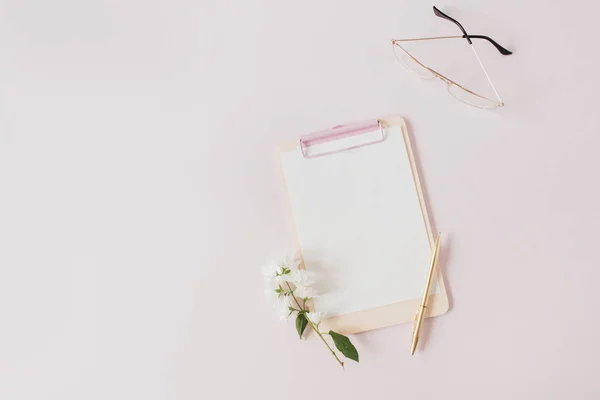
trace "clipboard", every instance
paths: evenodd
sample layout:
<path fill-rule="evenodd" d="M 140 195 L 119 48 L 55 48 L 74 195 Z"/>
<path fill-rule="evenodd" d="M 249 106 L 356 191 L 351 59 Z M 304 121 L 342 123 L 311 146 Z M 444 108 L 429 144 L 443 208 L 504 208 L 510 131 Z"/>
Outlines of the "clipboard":
<path fill-rule="evenodd" d="M 300 255 L 307 272 L 316 274 L 317 290 L 321 294 L 311 305 L 311 309 L 324 312 L 329 316 L 322 321 L 321 330 L 333 330 L 345 334 L 356 333 L 412 321 L 419 306 L 435 239 L 432 231 L 406 124 L 402 118 L 393 116 L 340 126 L 306 135 L 281 145 L 279 155 L 293 221 L 296 229 Z M 441 271 L 438 267 L 425 318 L 445 314 L 450 306 Z"/>

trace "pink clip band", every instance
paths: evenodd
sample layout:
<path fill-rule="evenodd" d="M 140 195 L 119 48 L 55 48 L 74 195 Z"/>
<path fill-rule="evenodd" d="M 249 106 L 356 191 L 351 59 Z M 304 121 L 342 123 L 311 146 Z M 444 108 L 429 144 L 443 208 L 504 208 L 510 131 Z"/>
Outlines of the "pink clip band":
<path fill-rule="evenodd" d="M 373 120 L 365 122 L 351 125 L 340 125 L 328 130 L 321 131 L 306 135 L 300 138 L 300 146 L 302 153 L 305 158 L 312 158 L 340 152 L 381 142 L 385 139 L 384 135 L 383 128 L 379 120 Z M 307 150 L 312 146 L 317 145 L 370 132 L 372 132 L 377 129 L 381 130 L 381 136 L 375 140 L 341 149 L 326 152 L 313 155 L 308 155 Z"/>

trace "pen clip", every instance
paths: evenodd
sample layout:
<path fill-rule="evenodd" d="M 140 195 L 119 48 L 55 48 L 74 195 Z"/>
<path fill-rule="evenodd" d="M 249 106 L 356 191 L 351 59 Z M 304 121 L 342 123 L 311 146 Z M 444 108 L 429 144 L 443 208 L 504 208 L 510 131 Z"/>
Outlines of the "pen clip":
<path fill-rule="evenodd" d="M 413 335 L 415 332 L 416 327 L 419 317 L 419 315 L 421 312 L 425 313 L 426 311 L 427 306 L 420 304 L 415 314 L 415 316 L 413 322 Z M 423 317 L 425 317 L 424 315 Z"/>

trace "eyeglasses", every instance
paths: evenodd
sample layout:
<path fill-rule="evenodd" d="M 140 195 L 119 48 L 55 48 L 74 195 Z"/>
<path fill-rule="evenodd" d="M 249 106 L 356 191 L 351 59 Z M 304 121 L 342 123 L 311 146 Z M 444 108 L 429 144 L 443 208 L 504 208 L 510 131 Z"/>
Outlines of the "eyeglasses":
<path fill-rule="evenodd" d="M 504 48 L 491 38 L 481 35 L 469 35 L 459 22 L 442 12 L 434 6 L 433 9 L 435 15 L 441 18 L 446 19 L 454 23 L 459 27 L 463 34 L 462 36 L 452 36 L 404 39 L 394 39 L 392 42 L 394 53 L 403 66 L 409 70 L 415 73 L 421 78 L 426 80 L 430 80 L 438 78 L 445 82 L 449 93 L 458 100 L 475 107 L 486 109 L 491 109 L 504 106 L 504 102 L 501 99 L 474 47 L 471 39 L 484 39 L 490 43 L 503 55 L 511 55 L 512 52 Z M 457 83 L 425 65 L 407 51 L 400 43 L 426 40 L 457 39 L 466 39 L 496 96 L 495 100 L 476 93 Z"/>

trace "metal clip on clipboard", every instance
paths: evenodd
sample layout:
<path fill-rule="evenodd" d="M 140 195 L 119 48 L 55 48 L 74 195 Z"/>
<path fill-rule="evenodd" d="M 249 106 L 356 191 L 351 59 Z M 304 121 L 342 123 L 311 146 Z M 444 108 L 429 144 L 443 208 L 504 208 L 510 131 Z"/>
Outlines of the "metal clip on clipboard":
<path fill-rule="evenodd" d="M 373 120 L 349 125 L 340 125 L 336 126 L 331 129 L 317 132 L 303 136 L 299 140 L 300 144 L 300 148 L 304 158 L 314 158 L 362 147 L 373 144 L 383 142 L 385 138 L 384 128 L 379 120 Z M 324 145 L 331 142 L 350 138 L 356 136 L 378 131 L 378 136 L 374 138 L 370 138 L 366 141 L 361 143 L 353 143 L 345 147 L 329 149 L 315 154 L 310 154 L 310 148 L 320 145 Z"/>

